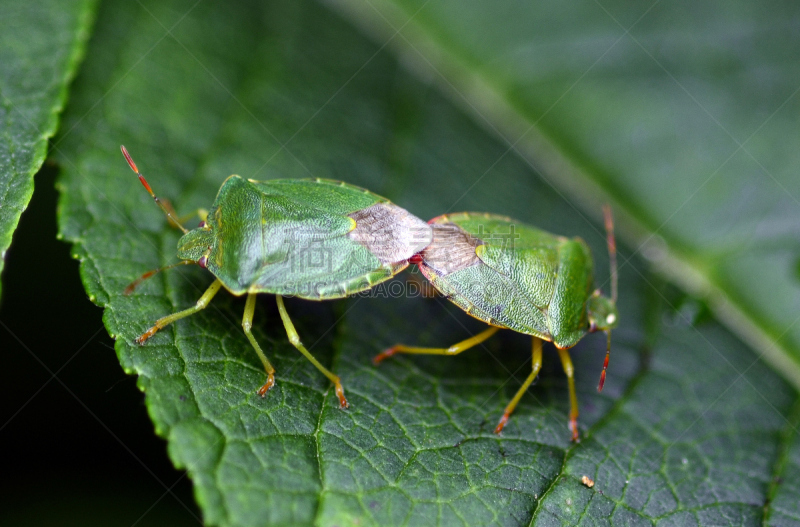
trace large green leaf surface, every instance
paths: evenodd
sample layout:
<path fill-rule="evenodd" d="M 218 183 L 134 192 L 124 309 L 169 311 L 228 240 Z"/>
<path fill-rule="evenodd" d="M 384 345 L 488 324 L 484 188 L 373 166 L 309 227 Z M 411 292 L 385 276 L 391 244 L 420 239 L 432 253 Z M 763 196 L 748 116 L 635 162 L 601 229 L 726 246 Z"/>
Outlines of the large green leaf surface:
<path fill-rule="evenodd" d="M 623 231 L 634 248 L 671 279 L 707 300 L 716 314 L 789 379 L 800 388 L 800 243 L 800 156 L 797 117 L 800 111 L 800 77 L 795 50 L 800 46 L 800 3 L 775 1 L 764 3 L 743 0 L 698 4 L 687 0 L 651 1 L 632 4 L 606 0 L 523 2 L 392 0 L 340 0 L 335 3 L 426 77 L 432 79 L 488 129 L 502 134 L 504 144 L 542 169 L 543 177 L 585 205 L 598 211 L 603 201 L 613 203 L 618 214 L 624 214 Z"/>
<path fill-rule="evenodd" d="M 6 252 L 11 243 L 14 230 L 33 193 L 33 177 L 45 161 L 48 139 L 55 134 L 59 115 L 65 103 L 68 82 L 74 75 L 83 53 L 91 24 L 94 2 L 90 0 L 31 2 L 20 0 L 3 0 L 0 4 L 0 110 L 0 128 L 2 132 L 0 143 L 0 271 L 2 271 Z"/>
<path fill-rule="evenodd" d="M 582 236 L 593 249 L 599 285 L 608 275 L 604 233 L 517 155 L 427 83 L 417 80 L 389 53 L 326 8 L 311 2 L 211 4 L 188 1 L 129 3 L 104 3 L 84 68 L 74 87 L 60 150 L 60 231 L 72 244 L 89 297 L 105 308 L 104 319 L 125 371 L 136 374 L 157 433 L 167 439 L 170 457 L 191 476 L 206 522 L 213 525 L 543 525 L 615 522 L 633 524 L 757 524 L 767 517 L 775 526 L 797 523 L 797 393 L 734 336 L 704 313 L 703 305 L 686 298 L 654 276 L 635 256 L 621 272 L 620 315 L 605 392 L 595 390 L 605 346 L 604 335 L 590 335 L 572 350 L 581 405 L 581 443 L 569 442 L 567 385 L 554 349 L 546 345 L 544 370 L 499 437 L 492 428 L 530 368 L 530 339 L 508 332 L 458 357 L 397 357 L 375 368 L 369 358 L 395 342 L 444 347 L 479 331 L 482 325 L 439 298 L 421 298 L 411 272 L 368 295 L 335 302 L 287 301 L 287 306 L 307 347 L 341 376 L 352 407 L 342 411 L 327 380 L 289 344 L 272 298 L 265 294 L 257 306 L 254 333 L 277 368 L 277 385 L 263 400 L 255 392 L 265 374 L 239 326 L 244 301 L 221 293 L 207 310 L 165 329 L 140 348 L 132 341 L 160 316 L 192 305 L 212 280 L 204 270 L 189 266 L 151 279 L 130 296 L 121 295 L 127 284 L 146 270 L 175 261 L 176 233 L 141 187 L 118 152 L 124 142 L 157 193 L 183 213 L 209 206 L 222 180 L 233 172 L 249 178 L 327 177 L 367 187 L 426 219 L 450 210 L 481 210 L 505 214 L 562 234 Z"/>

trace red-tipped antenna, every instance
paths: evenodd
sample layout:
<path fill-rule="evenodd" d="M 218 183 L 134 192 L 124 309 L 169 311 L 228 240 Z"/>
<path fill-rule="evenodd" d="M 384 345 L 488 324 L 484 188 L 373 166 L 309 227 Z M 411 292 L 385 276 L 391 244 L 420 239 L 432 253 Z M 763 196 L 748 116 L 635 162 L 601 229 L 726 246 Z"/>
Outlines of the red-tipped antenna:
<path fill-rule="evenodd" d="M 159 199 L 155 194 L 144 177 L 139 171 L 135 163 L 132 159 L 125 147 L 121 144 L 121 150 L 130 167 L 137 175 L 140 181 L 159 207 L 164 211 L 169 220 L 173 222 L 185 235 L 189 231 L 183 227 L 168 206 Z"/>
<path fill-rule="evenodd" d="M 604 362 L 598 386 L 598 392 L 602 392 L 604 385 L 606 377 L 607 368 L 609 363 L 610 355 L 611 335 L 611 331 L 607 329 L 607 351 Z"/>
<path fill-rule="evenodd" d="M 611 299 L 616 304 L 618 293 L 618 277 L 616 251 L 616 245 L 614 233 L 613 217 L 611 207 L 606 203 L 603 208 L 605 228 L 607 233 L 607 240 L 609 255 L 609 259 L 611 278 Z M 611 331 L 606 329 L 607 339 L 607 350 L 598 386 L 598 392 L 602 392 L 605 382 L 607 369 L 610 357 L 611 337 Z"/>
<path fill-rule="evenodd" d="M 124 291 L 123 295 L 130 295 L 135 289 L 139 285 L 144 281 L 148 279 L 154 275 L 160 272 L 168 270 L 181 265 L 189 265 L 197 263 L 189 260 L 184 260 L 173 264 L 163 267 L 149 271 L 140 276 L 140 277 L 129 284 Z"/>

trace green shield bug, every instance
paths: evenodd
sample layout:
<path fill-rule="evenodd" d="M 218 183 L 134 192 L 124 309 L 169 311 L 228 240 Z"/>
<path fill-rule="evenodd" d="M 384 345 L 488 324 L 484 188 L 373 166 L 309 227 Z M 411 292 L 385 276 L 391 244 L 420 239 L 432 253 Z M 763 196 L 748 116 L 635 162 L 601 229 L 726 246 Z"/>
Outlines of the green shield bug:
<path fill-rule="evenodd" d="M 361 292 L 389 279 L 407 267 L 412 256 L 426 247 L 432 241 L 432 229 L 428 224 L 385 199 L 364 189 L 336 181 L 304 179 L 292 179 L 259 181 L 230 176 L 222 185 L 213 204 L 197 228 L 189 231 L 182 226 L 169 205 L 156 196 L 123 145 L 123 155 L 146 189 L 172 222 L 184 232 L 178 243 L 178 265 L 195 263 L 211 272 L 216 279 L 193 307 L 161 318 L 135 341 L 142 345 L 159 330 L 174 322 L 204 309 L 222 286 L 235 296 L 247 295 L 242 325 L 246 336 L 262 362 L 267 375 L 267 382 L 257 391 L 262 397 L 275 383 L 275 370 L 251 332 L 257 292 L 275 294 L 280 315 L 290 342 L 334 384 L 341 407 L 348 406 L 340 379 L 317 361 L 303 345 L 284 306 L 283 296 L 293 296 L 316 301 L 341 298 Z M 142 280 L 160 270 L 147 273 L 128 287 L 127 293 Z"/>
<path fill-rule="evenodd" d="M 602 390 L 610 354 L 610 331 L 618 324 L 616 252 L 610 207 L 604 209 L 611 268 L 611 297 L 605 297 L 593 284 L 593 262 L 589 248 L 583 240 L 554 235 L 506 217 L 480 213 L 457 213 L 440 216 L 429 221 L 433 231 L 433 242 L 411 260 L 437 290 L 470 315 L 492 326 L 481 333 L 447 348 L 424 348 L 396 344 L 374 358 L 375 364 L 397 353 L 454 355 L 481 343 L 502 328 L 533 336 L 532 371 L 507 406 L 494 432 L 500 433 L 522 396 L 538 374 L 542 361 L 542 340 L 554 342 L 568 379 L 570 406 L 569 427 L 574 441 L 578 439 L 578 405 L 573 376 L 574 369 L 568 350 L 589 332 L 602 331 L 607 332 L 607 350 L 598 390 Z"/>

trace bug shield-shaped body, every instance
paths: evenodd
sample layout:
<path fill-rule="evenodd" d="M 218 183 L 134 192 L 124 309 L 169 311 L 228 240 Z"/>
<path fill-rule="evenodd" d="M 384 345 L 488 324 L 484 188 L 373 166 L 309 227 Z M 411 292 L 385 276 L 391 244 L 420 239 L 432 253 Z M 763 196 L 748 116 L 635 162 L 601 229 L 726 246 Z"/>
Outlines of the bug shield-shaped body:
<path fill-rule="evenodd" d="M 469 314 L 491 325 L 509 329 L 553 342 L 560 349 L 572 348 L 589 330 L 609 329 L 616 324 L 616 308 L 611 300 L 593 292 L 592 259 L 588 246 L 579 238 L 572 239 L 551 234 L 506 217 L 474 213 L 460 213 L 441 216 L 432 220 L 433 242 L 422 252 L 421 271 L 437 289 Z"/>
<path fill-rule="evenodd" d="M 423 221 L 385 199 L 366 190 L 340 182 L 324 180 L 279 180 L 263 181 L 247 180 L 235 175 L 224 181 L 203 225 L 182 236 L 178 245 L 178 257 L 205 265 L 232 294 L 239 295 L 250 293 L 270 293 L 316 300 L 340 298 L 363 291 L 394 276 L 408 266 L 408 259 L 429 245 L 432 239 L 431 227 Z"/>

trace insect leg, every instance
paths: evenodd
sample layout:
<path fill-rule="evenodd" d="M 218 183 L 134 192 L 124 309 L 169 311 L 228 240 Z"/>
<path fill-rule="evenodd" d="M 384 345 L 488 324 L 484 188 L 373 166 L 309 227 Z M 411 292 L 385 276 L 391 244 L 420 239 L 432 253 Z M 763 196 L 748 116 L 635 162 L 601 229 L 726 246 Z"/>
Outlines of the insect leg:
<path fill-rule="evenodd" d="M 135 339 L 136 343 L 141 345 L 158 331 L 168 325 L 178 320 L 196 313 L 205 308 L 218 291 L 223 284 L 218 278 L 211 285 L 196 303 L 195 306 L 158 319 L 155 324 L 144 333 Z"/>
<path fill-rule="evenodd" d="M 248 339 L 258 355 L 262 362 L 268 377 L 267 382 L 258 390 L 258 394 L 264 397 L 269 389 L 273 387 L 275 383 L 274 375 L 275 370 L 269 361 L 251 332 L 253 318 L 255 307 L 256 294 L 251 292 L 247 297 L 242 323 L 243 329 Z"/>
<path fill-rule="evenodd" d="M 341 408 L 346 408 L 350 406 L 345 397 L 343 388 L 339 377 L 331 372 L 326 368 L 304 347 L 294 326 L 285 308 L 282 296 L 276 295 L 277 303 L 280 315 L 285 327 L 290 342 L 319 370 L 335 385 L 335 390 L 340 402 Z"/>
<path fill-rule="evenodd" d="M 399 344 L 387 349 L 373 358 L 373 362 L 376 366 L 385 359 L 392 356 L 397 353 L 420 354 L 451 355 L 455 355 L 460 353 L 485 341 L 501 328 L 495 327 L 490 327 L 482 332 L 447 348 L 438 348 L 416 347 Z"/>
<path fill-rule="evenodd" d="M 572 441 L 579 441 L 577 422 L 578 412 L 578 404 L 575 387 L 574 378 L 574 368 L 569 353 L 567 349 L 557 349 L 566 375 L 568 380 L 568 385 L 570 401 L 570 416 L 569 427 L 572 433 Z"/>
<path fill-rule="evenodd" d="M 532 337 L 532 372 L 524 382 L 506 408 L 503 415 L 495 429 L 495 433 L 499 434 L 503 429 L 513 411 L 522 397 L 526 392 L 531 383 L 535 380 L 541 368 L 542 362 L 542 340 L 536 337 Z"/>

